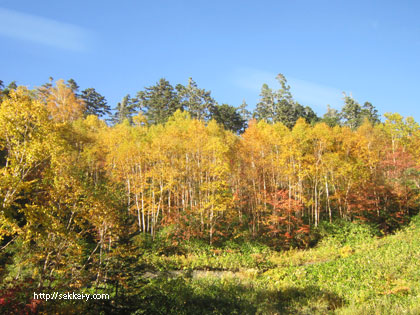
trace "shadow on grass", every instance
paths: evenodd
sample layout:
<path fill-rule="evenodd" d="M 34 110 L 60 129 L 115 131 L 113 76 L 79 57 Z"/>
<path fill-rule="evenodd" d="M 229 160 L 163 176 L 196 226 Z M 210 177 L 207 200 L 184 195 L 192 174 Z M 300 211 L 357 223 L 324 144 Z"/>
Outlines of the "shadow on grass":
<path fill-rule="evenodd" d="M 325 290 L 321 290 L 319 287 L 313 286 L 309 286 L 304 288 L 297 288 L 293 287 L 284 289 L 277 292 L 277 302 L 275 307 L 279 314 L 324 314 L 331 313 L 335 310 L 341 308 L 345 303 L 344 299 L 334 293 Z"/>
<path fill-rule="evenodd" d="M 193 281 L 179 277 L 175 279 L 161 278 L 152 279 L 137 289 L 129 288 L 121 296 L 99 304 L 95 303 L 88 306 L 85 313 L 90 314 L 208 314 L 328 314 L 344 305 L 344 300 L 333 293 L 311 286 L 303 288 L 287 288 L 280 290 L 269 290 L 258 288 L 251 284 L 245 285 L 232 281 L 208 279 Z"/>

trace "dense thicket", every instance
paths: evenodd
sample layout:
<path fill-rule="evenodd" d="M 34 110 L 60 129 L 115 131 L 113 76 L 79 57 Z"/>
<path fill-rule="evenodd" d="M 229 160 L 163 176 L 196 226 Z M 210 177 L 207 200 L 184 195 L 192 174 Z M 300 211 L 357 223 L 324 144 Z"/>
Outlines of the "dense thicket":
<path fill-rule="evenodd" d="M 115 114 L 115 124 L 110 126 L 93 114 L 86 116 L 87 106 L 97 98 L 103 109 L 106 102 L 100 96 L 86 93 L 79 96 L 62 81 L 35 91 L 15 87 L 2 94 L 0 112 L 0 206 L 1 276 L 4 281 L 31 279 L 39 287 L 50 287 L 58 283 L 64 287 L 79 287 L 94 283 L 126 283 L 130 266 L 123 263 L 139 255 L 138 237 L 143 234 L 166 239 L 175 246 L 185 240 L 197 238 L 213 243 L 231 239 L 260 239 L 277 248 L 308 245 L 310 230 L 322 221 L 331 221 L 337 218 L 366 221 L 385 232 L 392 231 L 418 210 L 420 127 L 411 117 L 405 119 L 398 114 L 387 114 L 385 123 L 379 123 L 375 109 L 368 103 L 362 107 L 346 96 L 344 109 L 347 114 L 342 126 L 331 120 L 317 123 L 306 116 L 295 116 L 298 107 L 289 94 L 286 86 L 276 102 L 292 109 L 294 123 L 284 124 L 278 119 L 250 120 L 242 136 L 225 129 L 222 120 L 210 119 L 213 109 L 230 111 L 224 106 L 214 105 L 210 97 L 191 80 L 186 88 L 177 87 L 183 97 L 175 99 L 175 92 L 166 81 L 159 81 L 159 87 L 166 92 L 150 87 L 133 103 L 128 96 L 119 106 L 131 107 L 125 115 Z M 136 101 L 142 103 L 141 112 L 133 116 Z M 259 104 L 258 115 L 264 114 Z M 168 102 L 159 102 L 159 95 Z M 192 116 L 186 108 L 196 111 Z M 155 104 L 162 110 L 152 109 Z M 173 103 L 177 111 L 169 108 Z M 236 125 L 235 132 L 242 130 Z"/>

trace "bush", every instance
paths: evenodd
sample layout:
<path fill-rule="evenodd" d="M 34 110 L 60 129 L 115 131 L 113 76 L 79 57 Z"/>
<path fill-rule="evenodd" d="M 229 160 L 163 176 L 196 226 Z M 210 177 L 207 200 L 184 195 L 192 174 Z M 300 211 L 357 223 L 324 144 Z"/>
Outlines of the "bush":
<path fill-rule="evenodd" d="M 227 249 L 236 250 L 244 254 L 257 254 L 268 253 L 270 252 L 270 248 L 266 245 L 255 241 L 243 241 L 239 242 L 233 241 L 226 241 L 224 245 L 224 249 Z"/>
<path fill-rule="evenodd" d="M 342 246 L 346 244 L 352 245 L 359 244 L 371 240 L 373 236 L 380 235 L 380 232 L 375 228 L 367 224 L 356 222 L 351 222 L 343 220 L 339 220 L 332 223 L 326 222 L 321 222 L 316 231 L 323 243 L 330 243 Z"/>

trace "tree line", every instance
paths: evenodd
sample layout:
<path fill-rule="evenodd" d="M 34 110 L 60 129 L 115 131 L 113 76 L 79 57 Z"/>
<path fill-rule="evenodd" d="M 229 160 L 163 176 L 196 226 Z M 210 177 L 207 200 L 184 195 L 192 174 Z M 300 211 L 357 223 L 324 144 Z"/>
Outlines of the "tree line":
<path fill-rule="evenodd" d="M 347 126 L 354 129 L 360 126 L 366 118 L 374 125 L 380 122 L 378 111 L 369 101 L 361 105 L 352 97 L 344 93 L 344 104 L 341 111 L 328 106 L 327 111 L 322 117 L 318 117 L 311 107 L 302 105 L 295 101 L 291 93 L 290 88 L 284 75 L 279 74 L 276 78 L 281 88 L 273 91 L 266 83 L 262 85 L 259 101 L 252 112 L 248 110 L 248 105 L 245 100 L 238 107 L 227 104 L 220 104 L 211 96 L 211 92 L 200 88 L 193 79 L 189 78 L 187 85 L 177 84 L 174 88 L 167 79 L 161 78 L 154 86 L 146 87 L 133 97 L 127 94 L 112 110 L 105 98 L 93 88 L 88 88 L 79 92 L 80 88 L 73 78 L 65 82 L 61 80 L 56 84 L 56 89 L 70 88 L 76 99 L 84 103 L 84 116 L 93 115 L 103 118 L 109 123 L 114 125 L 121 123 L 126 119 L 132 124 L 134 115 L 141 113 L 144 117 L 144 123 L 150 124 L 163 124 L 178 110 L 187 111 L 192 118 L 207 122 L 213 119 L 227 129 L 239 134 L 244 132 L 250 119 L 263 120 L 271 123 L 279 122 L 291 129 L 299 118 L 303 118 L 308 123 L 312 125 L 320 122 L 324 122 L 331 127 L 338 125 Z M 53 88 L 53 78 L 50 78 L 49 82 L 36 89 L 38 94 L 43 95 Z M 11 82 L 6 88 L 0 79 L 0 91 L 6 96 L 10 90 L 17 88 L 16 81 Z"/>

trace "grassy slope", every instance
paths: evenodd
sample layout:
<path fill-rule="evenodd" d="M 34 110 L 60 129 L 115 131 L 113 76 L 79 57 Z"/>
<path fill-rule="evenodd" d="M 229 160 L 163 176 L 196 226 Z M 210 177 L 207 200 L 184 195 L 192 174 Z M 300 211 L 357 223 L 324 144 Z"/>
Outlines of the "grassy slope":
<path fill-rule="evenodd" d="M 263 251 L 258 253 L 217 252 L 213 255 L 198 254 L 183 256 L 172 256 L 165 258 L 165 263 L 172 267 L 183 268 L 212 268 L 237 270 L 234 274 L 227 272 L 225 276 L 198 278 L 187 277 L 165 280 L 161 278 L 153 279 L 145 288 L 145 296 L 159 288 L 171 308 L 165 308 L 164 303 L 158 304 L 165 309 L 161 312 L 192 313 L 198 311 L 202 313 L 275 314 L 324 314 L 328 313 L 345 314 L 420 314 L 420 218 L 415 218 L 410 226 L 393 235 L 378 239 L 365 237 L 340 243 L 331 238 L 316 248 L 305 251 L 291 251 L 280 253 Z M 184 307 L 177 308 L 177 304 Z"/>
<path fill-rule="evenodd" d="M 312 301 L 305 307 L 306 300 L 299 306 L 299 299 L 290 302 L 295 304 L 296 310 L 309 313 L 311 306 L 316 306 L 321 313 L 335 308 L 335 312 L 339 314 L 420 314 L 420 221 L 417 217 L 410 226 L 394 235 L 379 239 L 375 239 L 341 247 L 330 247 L 325 245 L 312 251 L 298 253 L 290 256 L 291 266 L 275 268 L 264 273 L 260 280 L 275 288 L 293 288 L 304 291 L 311 286 L 315 291 L 319 290 L 320 299 Z M 300 266 L 295 263 L 297 257 L 306 262 Z M 313 257 L 317 257 L 318 262 L 311 263 Z"/>

